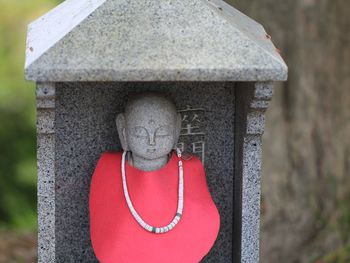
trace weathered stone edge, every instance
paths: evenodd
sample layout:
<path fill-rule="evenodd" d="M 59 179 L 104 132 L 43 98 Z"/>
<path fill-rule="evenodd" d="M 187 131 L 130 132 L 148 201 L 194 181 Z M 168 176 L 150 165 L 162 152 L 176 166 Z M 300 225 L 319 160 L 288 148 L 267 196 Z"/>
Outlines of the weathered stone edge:
<path fill-rule="evenodd" d="M 55 131 L 54 127 L 55 117 L 55 85 L 52 83 L 38 83 L 36 91 L 37 109 L 37 144 L 38 178 L 37 192 L 38 202 L 38 262 L 55 262 L 55 173 Z"/>
<path fill-rule="evenodd" d="M 236 69 L 161 69 L 163 70 L 155 69 L 123 70 L 115 70 L 73 69 L 50 69 L 38 68 L 30 66 L 25 69 L 25 75 L 27 80 L 42 82 L 55 82 L 96 81 L 116 81 L 120 82 L 127 81 L 207 81 L 283 81 L 287 80 L 287 76 L 288 68 L 282 66 L 279 68 L 258 68 Z"/>
<path fill-rule="evenodd" d="M 57 43 L 100 6 L 107 0 L 95 0 L 91 1 L 81 0 L 66 0 L 44 15 L 34 21 L 28 25 L 25 66 L 26 67 L 35 62 L 40 56 L 46 52 Z"/>

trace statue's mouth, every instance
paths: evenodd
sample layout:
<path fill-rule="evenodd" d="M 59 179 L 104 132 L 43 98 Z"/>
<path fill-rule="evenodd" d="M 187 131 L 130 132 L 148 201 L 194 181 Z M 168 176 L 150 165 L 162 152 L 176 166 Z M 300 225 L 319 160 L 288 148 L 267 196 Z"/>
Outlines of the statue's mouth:
<path fill-rule="evenodd" d="M 147 152 L 154 153 L 156 150 L 157 149 L 147 149 Z"/>

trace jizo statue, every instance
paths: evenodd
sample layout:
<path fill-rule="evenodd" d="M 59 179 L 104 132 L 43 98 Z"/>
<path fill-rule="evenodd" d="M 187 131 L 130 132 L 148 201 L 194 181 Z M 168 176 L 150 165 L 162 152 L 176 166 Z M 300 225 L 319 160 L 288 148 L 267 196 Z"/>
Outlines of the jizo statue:
<path fill-rule="evenodd" d="M 176 148 L 181 130 L 181 116 L 177 111 L 173 102 L 162 95 L 157 93 L 143 93 L 130 100 L 127 105 L 124 113 L 118 114 L 116 121 L 119 136 L 123 151 L 117 152 L 106 152 L 101 155 L 92 178 L 90 193 L 90 228 L 92 245 L 95 253 L 100 262 L 128 262 L 176 263 L 180 262 L 197 263 L 209 252 L 215 241 L 220 227 L 220 217 L 207 185 L 204 167 L 198 158 L 188 154 L 184 158 L 184 154 Z"/>
<path fill-rule="evenodd" d="M 160 95 L 148 93 L 140 96 L 132 100 L 127 106 L 124 113 L 118 114 L 116 122 L 120 140 L 124 151 L 128 151 L 128 161 L 135 167 L 145 171 L 155 170 L 160 168 L 166 164 L 171 150 L 176 148 L 181 129 L 181 114 L 177 112 L 175 106 L 172 102 Z"/>

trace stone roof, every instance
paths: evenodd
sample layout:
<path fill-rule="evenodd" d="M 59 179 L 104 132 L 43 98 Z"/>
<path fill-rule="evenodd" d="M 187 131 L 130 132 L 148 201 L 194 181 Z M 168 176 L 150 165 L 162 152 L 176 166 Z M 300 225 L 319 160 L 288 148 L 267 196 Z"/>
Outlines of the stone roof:
<path fill-rule="evenodd" d="M 42 81 L 274 81 L 287 80 L 287 67 L 261 25 L 243 14 L 231 6 L 220 0 L 68 0 L 29 25 L 28 30 L 25 71 L 27 80 Z"/>

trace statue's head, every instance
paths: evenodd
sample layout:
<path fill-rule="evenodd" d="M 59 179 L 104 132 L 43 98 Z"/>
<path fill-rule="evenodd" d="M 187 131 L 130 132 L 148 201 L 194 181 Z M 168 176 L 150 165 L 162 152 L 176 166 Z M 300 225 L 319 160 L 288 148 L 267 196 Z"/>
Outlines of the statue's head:
<path fill-rule="evenodd" d="M 172 149 L 175 149 L 177 144 L 181 128 L 181 115 L 177 111 L 174 103 L 162 95 L 157 93 L 143 93 L 133 98 L 128 102 L 124 113 L 118 114 L 116 121 L 119 135 L 122 147 L 125 151 L 131 151 L 133 155 L 149 160 L 161 158 L 168 155 Z"/>

